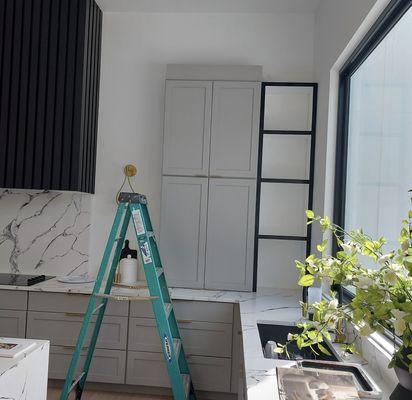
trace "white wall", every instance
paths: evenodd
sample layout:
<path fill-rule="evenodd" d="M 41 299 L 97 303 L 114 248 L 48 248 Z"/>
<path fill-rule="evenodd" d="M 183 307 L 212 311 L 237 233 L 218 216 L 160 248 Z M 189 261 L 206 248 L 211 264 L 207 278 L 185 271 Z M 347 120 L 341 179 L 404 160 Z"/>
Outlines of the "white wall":
<path fill-rule="evenodd" d="M 315 63 L 314 67 L 315 79 L 319 84 L 317 124 L 317 140 L 315 166 L 314 210 L 323 215 L 325 203 L 325 190 L 329 192 L 333 191 L 333 184 L 329 180 L 325 188 L 325 178 L 327 170 L 335 167 L 326 161 L 328 118 L 330 75 L 331 69 L 374 4 L 377 0 L 321 0 L 316 16 L 315 25 Z M 313 234 L 312 248 L 314 249 L 317 243 L 321 241 L 321 232 L 315 227 Z M 331 211 L 329 207 L 327 211 L 330 215 Z"/>
<path fill-rule="evenodd" d="M 100 260 L 115 208 L 114 198 L 122 179 L 122 167 L 129 162 L 137 164 L 138 174 L 134 189 L 148 195 L 155 227 L 159 224 L 163 115 L 163 104 L 165 69 L 167 63 L 248 64 L 263 65 L 264 80 L 313 81 L 314 27 L 314 14 L 219 14 L 105 13 L 103 19 L 103 30 L 100 107 L 97 160 L 96 195 L 92 197 L 91 246 L 91 268 L 95 267 Z M 282 282 L 277 272 L 265 271 L 265 275 Z"/>

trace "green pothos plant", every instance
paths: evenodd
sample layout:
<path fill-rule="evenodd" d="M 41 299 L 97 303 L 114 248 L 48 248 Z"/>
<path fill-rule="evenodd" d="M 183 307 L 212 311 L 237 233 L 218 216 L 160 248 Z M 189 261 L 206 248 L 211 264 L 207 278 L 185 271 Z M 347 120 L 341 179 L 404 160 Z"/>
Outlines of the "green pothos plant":
<path fill-rule="evenodd" d="M 289 342 L 295 342 L 299 348 L 309 347 L 315 352 L 320 351 L 329 355 L 328 350 L 322 344 L 325 338 L 331 340 L 331 331 L 335 331 L 344 325 L 354 327 L 353 340 L 343 346 L 343 351 L 355 353 L 355 341 L 358 336 L 368 336 L 375 332 L 381 332 L 385 329 L 402 339 L 402 344 L 394 354 L 388 367 L 398 366 L 412 372 L 412 211 L 409 211 L 408 219 L 403 221 L 399 239 L 399 248 L 388 253 L 384 251 L 385 238 L 373 239 L 360 229 L 348 231 L 331 222 L 328 217 L 315 216 L 312 211 L 307 211 L 308 224 L 319 223 L 323 233 L 330 232 L 337 242 L 339 249 L 336 256 L 326 255 L 327 239 L 316 247 L 322 256 L 310 255 L 304 262 L 296 261 L 296 265 L 300 272 L 299 286 L 310 287 L 316 282 L 325 282 L 354 287 L 354 297 L 347 303 L 340 306 L 333 291 L 330 299 L 324 299 L 311 305 L 313 313 L 313 320 L 303 322 L 298 325 L 302 328 L 301 333 L 288 335 L 288 343 L 279 344 L 275 351 L 287 353 Z"/>

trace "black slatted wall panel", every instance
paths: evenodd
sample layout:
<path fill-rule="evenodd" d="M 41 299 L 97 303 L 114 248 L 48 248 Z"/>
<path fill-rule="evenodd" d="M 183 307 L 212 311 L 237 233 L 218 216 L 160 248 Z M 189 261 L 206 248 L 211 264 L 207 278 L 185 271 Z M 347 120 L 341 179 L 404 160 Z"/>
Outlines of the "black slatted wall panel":
<path fill-rule="evenodd" d="M 0 0 L 0 187 L 79 191 L 93 193 L 94 189 L 100 68 L 102 13 L 93 0 Z"/>

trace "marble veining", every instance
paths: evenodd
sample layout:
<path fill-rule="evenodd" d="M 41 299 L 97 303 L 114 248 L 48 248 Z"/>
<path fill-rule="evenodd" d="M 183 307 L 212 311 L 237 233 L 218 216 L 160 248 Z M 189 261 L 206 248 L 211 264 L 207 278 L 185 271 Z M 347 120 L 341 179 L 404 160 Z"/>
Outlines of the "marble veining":
<path fill-rule="evenodd" d="M 25 191 L 3 189 L 0 193 L 0 272 L 6 272 L 32 274 L 64 275 L 74 273 L 86 272 L 89 255 L 90 203 L 88 196 L 80 193 L 37 191 Z"/>

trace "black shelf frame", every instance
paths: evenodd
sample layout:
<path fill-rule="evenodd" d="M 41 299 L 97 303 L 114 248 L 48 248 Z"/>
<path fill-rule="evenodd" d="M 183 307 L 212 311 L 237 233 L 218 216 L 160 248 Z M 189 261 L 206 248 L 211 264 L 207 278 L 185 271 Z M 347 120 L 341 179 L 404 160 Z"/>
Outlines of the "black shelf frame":
<path fill-rule="evenodd" d="M 306 236 L 275 235 L 259 234 L 260 203 L 261 197 L 261 187 L 262 183 L 271 183 L 309 185 L 307 209 L 313 209 L 314 176 L 316 137 L 317 99 L 318 89 L 318 84 L 313 82 L 262 82 L 261 93 L 260 120 L 258 154 L 257 189 L 256 194 L 255 228 L 254 249 L 253 291 L 257 291 L 258 254 L 259 242 L 260 239 L 269 240 L 306 241 L 306 256 L 310 255 L 311 251 L 311 239 L 312 227 L 308 224 Z M 309 179 L 262 178 L 262 168 L 263 144 L 265 135 L 303 135 L 310 136 L 310 150 Z M 308 87 L 312 88 L 312 118 L 310 131 L 290 130 L 264 130 L 264 118 L 266 94 L 266 87 L 279 87 Z M 303 291 L 303 301 L 307 301 L 307 289 Z"/>

